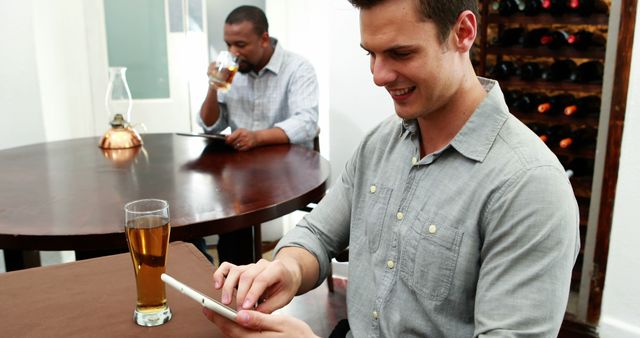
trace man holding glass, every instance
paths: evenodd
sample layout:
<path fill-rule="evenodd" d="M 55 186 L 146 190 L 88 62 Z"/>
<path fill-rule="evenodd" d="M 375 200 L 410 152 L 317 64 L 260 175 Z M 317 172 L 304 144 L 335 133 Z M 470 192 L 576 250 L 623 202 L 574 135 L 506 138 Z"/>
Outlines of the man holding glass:
<path fill-rule="evenodd" d="M 360 9 L 361 47 L 369 54 L 374 83 L 386 89 L 394 103 L 396 113 L 368 133 L 325 199 L 279 242 L 274 260 L 240 267 L 225 263 L 214 273 L 214 287 L 222 290 L 222 301 L 228 303 L 234 294 L 241 310 L 234 322 L 205 309 L 205 313 L 228 337 L 315 337 L 307 324 L 288 316 L 266 314 L 286 305 L 295 296 L 320 285 L 328 273 L 332 258 L 349 247 L 349 276 L 347 303 L 350 331 L 347 337 L 557 337 L 568 299 L 572 268 L 579 250 L 578 207 L 566 174 L 555 155 L 522 123 L 509 112 L 498 82 L 476 76 L 468 54 L 477 35 L 478 0 L 349 0 Z"/>
<path fill-rule="evenodd" d="M 263 10 L 253 6 L 240 6 L 232 11 L 226 18 L 224 28 L 224 38 L 230 53 L 238 57 L 238 71 L 228 91 L 220 90 L 215 86 L 211 85 L 199 115 L 199 123 L 207 133 L 216 133 L 230 127 L 233 132 L 226 137 L 226 143 L 240 151 L 244 151 L 264 145 L 289 143 L 304 145 L 309 148 L 313 148 L 313 140 L 318 132 L 318 116 L 319 92 L 317 79 L 313 67 L 307 60 L 300 56 L 285 50 L 268 34 L 268 22 Z M 238 264 L 247 264 L 253 262 L 252 230 L 249 228 L 220 236 L 218 247 L 220 261 L 229 261 Z M 212 63 L 209 69 L 216 68 Z"/>

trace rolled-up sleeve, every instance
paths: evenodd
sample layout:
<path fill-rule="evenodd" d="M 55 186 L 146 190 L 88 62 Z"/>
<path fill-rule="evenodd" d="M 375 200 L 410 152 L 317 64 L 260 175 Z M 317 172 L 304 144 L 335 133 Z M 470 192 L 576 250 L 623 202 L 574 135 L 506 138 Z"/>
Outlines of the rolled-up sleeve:
<path fill-rule="evenodd" d="M 298 144 L 307 143 L 315 137 L 317 133 L 319 102 L 319 88 L 316 74 L 312 66 L 307 63 L 301 63 L 300 67 L 297 68 L 287 87 L 287 101 L 290 117 L 282 121 L 275 124 L 275 127 L 281 128 L 288 136 L 290 143 Z"/>
<path fill-rule="evenodd" d="M 200 127 L 202 127 L 205 133 L 217 133 L 222 131 L 229 126 L 228 117 L 228 111 L 225 103 L 219 100 L 218 105 L 219 103 L 220 114 L 219 118 L 213 125 L 209 126 L 206 125 L 199 114 L 197 116 L 197 122 Z M 222 95 L 220 92 L 218 95 Z"/>

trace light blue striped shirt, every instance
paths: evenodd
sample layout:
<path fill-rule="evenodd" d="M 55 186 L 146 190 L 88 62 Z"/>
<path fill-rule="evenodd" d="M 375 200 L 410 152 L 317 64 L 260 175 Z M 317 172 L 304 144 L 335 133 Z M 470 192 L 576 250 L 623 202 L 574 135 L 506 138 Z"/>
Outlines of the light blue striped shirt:
<path fill-rule="evenodd" d="M 383 122 L 367 135 L 326 197 L 293 229 L 286 234 L 275 250 L 288 246 L 304 247 L 317 257 L 320 267 L 319 285 L 329 271 L 330 259 L 349 245 L 349 279 L 347 295 L 348 317 L 353 337 L 557 337 L 568 299 L 572 268 L 579 250 L 578 207 L 565 171 L 555 156 L 537 136 L 508 111 L 502 92 L 495 81 L 480 79 L 488 94 L 460 131 L 444 149 L 421 158 L 416 121 L 402 121 L 394 116 Z"/>
<path fill-rule="evenodd" d="M 254 131 L 278 127 L 284 131 L 289 139 L 290 143 L 301 144 L 309 148 L 313 148 L 313 139 L 318 132 L 318 124 L 319 88 L 317 78 L 312 65 L 305 58 L 281 48 L 276 39 L 271 39 L 275 45 L 273 54 L 267 65 L 257 73 L 253 72 L 245 74 L 237 73 L 228 92 L 218 91 L 218 100 L 220 107 L 220 118 L 211 126 L 206 126 L 199 116 L 198 121 L 205 131 L 209 133 L 219 132 L 229 127 L 233 130 L 243 128 Z"/>

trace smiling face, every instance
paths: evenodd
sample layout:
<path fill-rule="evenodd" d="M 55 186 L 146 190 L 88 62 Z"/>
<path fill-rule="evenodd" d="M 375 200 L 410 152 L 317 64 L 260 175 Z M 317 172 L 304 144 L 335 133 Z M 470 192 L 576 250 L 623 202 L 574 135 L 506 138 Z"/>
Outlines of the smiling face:
<path fill-rule="evenodd" d="M 272 49 L 270 45 L 270 39 L 268 33 L 264 32 L 261 36 L 255 31 L 253 23 L 249 21 L 243 21 L 238 23 L 224 25 L 224 39 L 230 52 L 238 57 L 239 68 L 238 71 L 242 73 L 247 73 L 253 70 L 258 71 L 264 67 L 268 62 L 272 54 Z"/>
<path fill-rule="evenodd" d="M 370 55 L 370 65 L 374 83 L 379 86 L 385 87 L 392 97 L 397 115 L 404 119 L 424 118 L 430 115 L 443 113 L 459 87 L 464 68 L 459 54 L 451 41 L 451 35 L 443 44 L 439 39 L 436 25 L 431 21 L 422 19 L 418 14 L 415 0 L 402 0 L 398 1 L 386 1 L 371 8 L 360 10 L 361 45 Z"/>

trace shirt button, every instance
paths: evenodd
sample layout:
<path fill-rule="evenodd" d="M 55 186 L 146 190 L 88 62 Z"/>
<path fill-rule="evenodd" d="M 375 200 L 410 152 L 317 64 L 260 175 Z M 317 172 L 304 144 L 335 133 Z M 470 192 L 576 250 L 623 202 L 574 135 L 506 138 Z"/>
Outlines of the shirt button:
<path fill-rule="evenodd" d="M 377 321 L 378 317 L 378 313 L 377 311 L 373 311 L 372 314 L 373 319 L 376 319 Z"/>
<path fill-rule="evenodd" d="M 387 266 L 389 269 L 393 269 L 395 265 L 393 261 L 392 260 L 388 260 L 387 262 Z"/>
<path fill-rule="evenodd" d="M 437 229 L 436 225 L 435 224 L 431 224 L 428 229 L 429 233 L 434 234 L 436 233 Z"/>
<path fill-rule="evenodd" d="M 413 157 L 412 160 L 412 164 L 414 165 L 418 163 L 418 161 L 416 157 Z"/>
<path fill-rule="evenodd" d="M 402 212 L 398 212 L 396 215 L 396 217 L 398 220 L 402 220 L 404 217 L 403 213 Z"/>
<path fill-rule="evenodd" d="M 370 187 L 370 191 L 371 193 L 375 193 L 377 189 L 375 185 L 371 185 Z"/>

